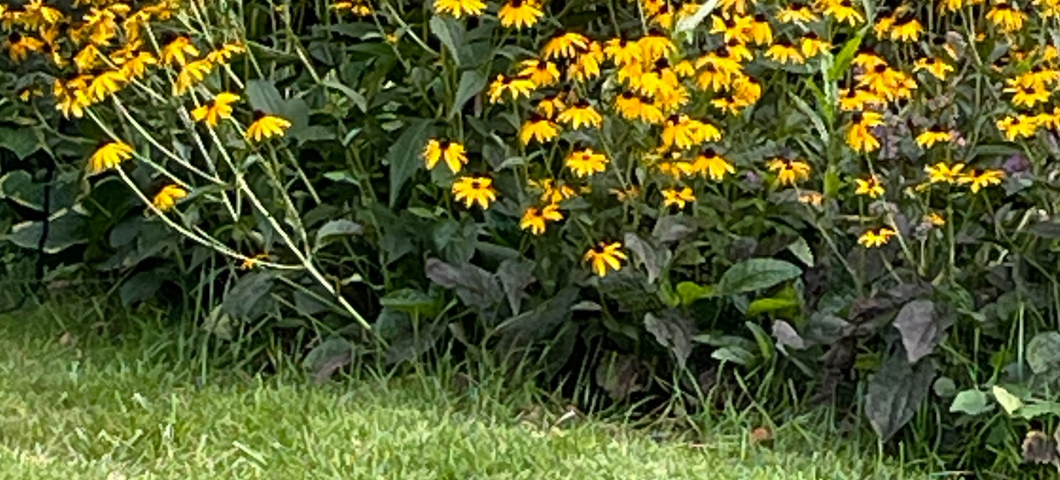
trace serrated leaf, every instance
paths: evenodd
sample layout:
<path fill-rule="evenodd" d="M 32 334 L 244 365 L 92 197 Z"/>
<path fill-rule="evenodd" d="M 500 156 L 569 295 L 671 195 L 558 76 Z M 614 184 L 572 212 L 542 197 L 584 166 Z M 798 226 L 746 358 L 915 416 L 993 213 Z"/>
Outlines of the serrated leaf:
<path fill-rule="evenodd" d="M 1026 353 L 1026 360 L 1032 371 L 1036 374 L 1044 373 L 1051 370 L 1056 371 L 1060 370 L 1060 332 L 1053 331 L 1041 333 L 1037 335 L 1028 343 Z"/>
<path fill-rule="evenodd" d="M 974 416 L 983 413 L 987 412 L 993 409 L 993 405 L 989 404 L 989 399 L 987 394 L 977 389 L 971 389 L 962 391 L 958 393 L 949 407 L 949 411 L 953 413 L 963 413 Z"/>
<path fill-rule="evenodd" d="M 995 399 L 1001 407 L 1005 410 L 1007 414 L 1011 415 L 1023 406 L 1023 402 L 1017 397 L 1004 388 L 996 385 L 992 387 L 992 392 Z"/>
<path fill-rule="evenodd" d="M 423 163 L 421 152 L 427 142 L 431 121 L 426 119 L 415 119 L 410 121 L 406 128 L 387 152 L 386 160 L 389 166 L 390 185 L 389 200 L 389 206 L 393 209 L 401 195 L 401 190 L 404 185 L 415 173 Z"/>
<path fill-rule="evenodd" d="M 462 73 L 456 93 L 454 103 L 451 108 L 448 117 L 450 120 L 463 109 L 465 103 L 483 90 L 487 84 L 487 77 L 477 70 L 469 70 Z"/>
<path fill-rule="evenodd" d="M 769 258 L 752 258 L 736 264 L 729 268 L 722 276 L 715 293 L 719 295 L 731 295 L 750 292 L 769 288 L 788 280 L 794 279 L 802 273 L 800 268 L 786 261 Z"/>
<path fill-rule="evenodd" d="M 865 413 L 877 435 L 884 441 L 888 440 L 904 426 L 912 418 L 929 391 L 935 372 L 934 362 L 923 361 L 911 366 L 902 356 L 892 355 L 886 359 L 877 373 L 870 379 L 865 400 Z"/>

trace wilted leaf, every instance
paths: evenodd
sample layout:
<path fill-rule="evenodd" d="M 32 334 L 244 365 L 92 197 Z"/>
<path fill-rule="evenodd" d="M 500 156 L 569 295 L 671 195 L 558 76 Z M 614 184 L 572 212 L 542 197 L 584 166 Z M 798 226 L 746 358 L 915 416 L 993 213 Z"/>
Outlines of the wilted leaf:
<path fill-rule="evenodd" d="M 495 281 L 493 275 L 481 268 L 474 265 L 468 264 L 456 267 L 435 258 L 429 258 L 426 264 L 426 274 L 429 279 L 446 288 L 454 289 L 457 295 L 465 305 L 482 309 L 488 308 L 499 302 L 504 297 L 500 287 Z"/>
<path fill-rule="evenodd" d="M 646 314 L 644 320 L 645 327 L 654 337 L 658 343 L 667 348 L 674 354 L 679 368 L 683 369 L 692 350 L 692 337 L 694 333 L 694 321 L 674 310 L 668 310 L 657 316 L 651 313 Z"/>
<path fill-rule="evenodd" d="M 389 206 L 394 207 L 401 195 L 401 189 L 423 163 L 421 152 L 426 144 L 431 122 L 425 119 L 415 119 L 410 121 L 404 131 L 396 140 L 387 152 L 386 161 L 389 166 L 390 183 Z"/>
<path fill-rule="evenodd" d="M 911 419 L 928 393 L 935 373 L 935 366 L 933 362 L 923 361 L 911 366 L 903 357 L 892 355 L 886 359 L 880 369 L 870 380 L 865 398 L 865 413 L 878 436 L 885 441 L 889 439 Z"/>
<path fill-rule="evenodd" d="M 314 250 L 318 250 L 335 238 L 345 236 L 359 235 L 363 233 L 364 229 L 362 225 L 352 221 L 344 219 L 330 220 L 318 230 L 315 239 Z"/>
<path fill-rule="evenodd" d="M 500 281 L 506 295 L 513 314 L 518 314 L 520 310 L 521 301 L 524 294 L 524 289 L 537 280 L 532 274 L 535 267 L 534 262 L 524 259 L 509 259 L 502 262 L 497 271 L 497 276 Z"/>
<path fill-rule="evenodd" d="M 940 325 L 942 319 L 937 319 L 934 313 L 934 303 L 929 300 L 915 300 L 904 305 L 894 321 L 894 325 L 900 333 L 906 351 L 907 359 L 910 363 L 915 363 L 922 358 L 931 353 L 941 340 L 943 331 L 949 325 Z"/>
<path fill-rule="evenodd" d="M 1055 438 L 1060 435 L 1060 429 L 1057 436 L 1050 437 L 1043 432 L 1037 430 L 1033 430 L 1028 432 L 1022 444 L 1023 461 L 1026 463 L 1041 464 L 1052 464 L 1060 468 L 1060 439 Z"/>
<path fill-rule="evenodd" d="M 974 416 L 989 411 L 993 409 L 993 405 L 988 403 L 989 399 L 986 393 L 976 389 L 962 391 L 958 393 L 951 404 L 949 411 L 955 413 L 959 412 Z"/>
<path fill-rule="evenodd" d="M 627 233 L 624 238 L 625 246 L 634 253 L 635 257 L 646 269 L 649 283 L 653 283 L 657 279 L 662 267 L 662 262 L 666 260 L 660 258 L 654 246 L 644 240 L 635 233 Z"/>
<path fill-rule="evenodd" d="M 773 323 L 772 333 L 779 346 L 792 348 L 799 350 L 807 348 L 806 342 L 788 322 L 782 320 L 778 320 Z"/>
<path fill-rule="evenodd" d="M 717 288 L 716 295 L 730 295 L 749 292 L 769 288 L 785 281 L 798 277 L 802 273 L 800 268 L 786 261 L 769 258 L 752 258 L 734 265 L 723 274 Z"/>
<path fill-rule="evenodd" d="M 991 388 L 995 399 L 1002 408 L 1010 415 L 1021 408 L 1023 406 L 1023 402 L 1016 396 L 1003 387 L 995 385 Z"/>
<path fill-rule="evenodd" d="M 1040 374 L 1051 370 L 1055 371 L 1060 370 L 1060 332 L 1043 332 L 1035 336 L 1027 345 L 1026 359 L 1032 371 L 1036 374 Z"/>

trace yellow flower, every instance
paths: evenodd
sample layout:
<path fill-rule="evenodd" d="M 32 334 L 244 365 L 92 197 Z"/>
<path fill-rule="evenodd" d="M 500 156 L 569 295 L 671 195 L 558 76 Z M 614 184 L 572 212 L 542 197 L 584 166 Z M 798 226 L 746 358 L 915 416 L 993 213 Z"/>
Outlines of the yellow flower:
<path fill-rule="evenodd" d="M 695 173 L 707 176 L 716 181 L 722 181 L 726 174 L 735 174 L 735 167 L 711 148 L 707 148 L 695 158 L 692 168 Z"/>
<path fill-rule="evenodd" d="M 465 16 L 477 16 L 482 14 L 486 8 L 486 4 L 480 0 L 434 0 L 434 6 L 436 13 L 443 14 L 450 14 L 457 18 L 461 18 Z"/>
<path fill-rule="evenodd" d="M 768 165 L 768 169 L 776 173 L 778 182 L 783 185 L 793 185 L 799 181 L 808 178 L 811 170 L 810 165 L 800 160 L 778 159 L 774 159 Z"/>
<path fill-rule="evenodd" d="M 1004 32 L 1009 33 L 1022 29 L 1023 24 L 1027 17 L 1026 14 L 1003 0 L 999 0 L 991 10 L 987 13 L 986 18 Z"/>
<path fill-rule="evenodd" d="M 929 180 L 930 184 L 943 183 L 953 184 L 960 183 L 961 179 L 961 173 L 966 164 L 962 163 L 957 163 L 951 166 L 945 164 L 940 162 L 932 166 L 926 166 L 925 171 L 929 176 Z"/>
<path fill-rule="evenodd" d="M 819 53 L 828 52 L 832 47 L 831 43 L 820 39 L 817 34 L 811 31 L 804 36 L 801 40 L 799 49 L 802 55 L 807 59 L 815 56 Z"/>
<path fill-rule="evenodd" d="M 604 154 L 594 152 L 590 147 L 585 149 L 571 152 L 566 159 L 565 163 L 567 167 L 573 170 L 576 176 L 581 177 L 591 176 L 596 173 L 600 173 L 605 171 L 608 163 L 608 159 Z"/>
<path fill-rule="evenodd" d="M 554 185 L 555 181 L 552 179 L 544 179 L 539 182 L 529 181 L 532 186 L 540 188 L 542 192 L 540 200 L 550 204 L 557 204 L 565 200 L 575 196 L 574 190 L 569 186 L 565 184 Z"/>
<path fill-rule="evenodd" d="M 147 66 L 157 64 L 157 60 L 148 52 L 137 52 L 137 54 L 126 59 L 121 64 L 121 70 L 123 75 L 129 79 L 141 78 L 146 72 Z"/>
<path fill-rule="evenodd" d="M 167 185 L 160 190 L 154 197 L 152 202 L 155 207 L 164 212 L 172 208 L 180 200 L 186 197 L 188 193 L 185 189 L 177 185 Z"/>
<path fill-rule="evenodd" d="M 533 114 L 531 119 L 523 124 L 520 133 L 520 138 L 523 144 L 527 145 L 533 140 L 542 143 L 552 140 L 559 134 L 559 129 L 557 125 L 542 116 L 538 114 Z"/>
<path fill-rule="evenodd" d="M 174 94 L 180 96 L 190 88 L 204 79 L 213 70 L 213 64 L 207 59 L 186 62 L 174 81 Z"/>
<path fill-rule="evenodd" d="M 577 104 L 559 113 L 557 120 L 561 123 L 570 124 L 573 129 L 578 129 L 582 126 L 600 127 L 603 118 L 587 101 L 583 100 Z"/>
<path fill-rule="evenodd" d="M 929 148 L 939 142 L 947 142 L 951 141 L 953 137 L 952 132 L 944 130 L 940 130 L 933 128 L 923 132 L 915 138 L 915 142 L 922 148 Z"/>
<path fill-rule="evenodd" d="M 996 169 L 989 169 L 985 170 L 973 169 L 962 176 L 959 183 L 967 183 L 972 193 L 978 193 L 980 189 L 988 186 L 1000 184 L 1005 175 L 1004 171 Z"/>
<path fill-rule="evenodd" d="M 817 0 L 816 7 L 826 15 L 834 18 L 839 22 L 845 22 L 853 27 L 865 20 L 861 12 L 854 7 L 852 0 Z"/>
<path fill-rule="evenodd" d="M 853 111 L 862 110 L 868 107 L 876 107 L 884 104 L 884 99 L 869 91 L 857 88 L 849 88 L 839 99 L 841 110 L 848 111 Z"/>
<path fill-rule="evenodd" d="M 117 166 L 124 161 L 131 159 L 133 150 L 131 146 L 121 141 L 113 141 L 105 144 L 98 148 L 90 158 L 88 166 L 89 173 L 98 173 Z"/>
<path fill-rule="evenodd" d="M 245 139 L 256 142 L 276 136 L 283 136 L 286 130 L 291 127 L 291 123 L 287 120 L 280 117 L 266 114 L 260 111 L 254 111 L 254 121 L 247 129 L 245 133 Z"/>
<path fill-rule="evenodd" d="M 885 194 L 885 190 L 874 174 L 867 179 L 855 179 L 857 187 L 855 193 L 858 195 L 866 195 L 874 199 L 882 196 Z"/>
<path fill-rule="evenodd" d="M 488 209 L 491 202 L 496 200 L 496 192 L 492 187 L 492 179 L 484 177 L 463 177 L 456 181 L 452 186 L 452 191 L 457 201 L 464 201 L 466 209 L 476 203 L 484 209 Z"/>
<path fill-rule="evenodd" d="M 559 79 L 560 73 L 555 63 L 544 60 L 529 59 L 520 63 L 524 67 L 519 72 L 519 77 L 526 78 L 532 82 L 538 87 L 543 87 L 555 84 Z"/>
<path fill-rule="evenodd" d="M 206 59 L 212 63 L 217 64 L 226 64 L 233 55 L 239 54 L 245 52 L 245 47 L 238 43 L 227 43 L 217 49 L 207 53 Z"/>
<path fill-rule="evenodd" d="M 334 2 L 331 6 L 332 9 L 340 11 L 348 11 L 358 16 L 362 16 L 362 17 L 371 15 L 372 11 L 371 7 L 367 0 L 346 0 Z"/>
<path fill-rule="evenodd" d="M 822 205 L 823 201 L 823 195 L 818 192 L 807 192 L 799 195 L 798 200 L 801 203 L 818 207 Z"/>
<path fill-rule="evenodd" d="M 890 29 L 889 36 L 892 41 L 913 42 L 917 41 L 923 29 L 923 27 L 917 19 L 914 18 L 903 23 L 897 23 Z"/>
<path fill-rule="evenodd" d="M 664 190 L 662 192 L 664 198 L 663 202 L 664 206 L 668 207 L 676 205 L 679 209 L 683 209 L 687 203 L 695 201 L 695 196 L 691 188 L 686 187 L 679 191 L 672 188 Z"/>
<path fill-rule="evenodd" d="M 570 65 L 567 72 L 569 78 L 575 81 L 581 82 L 585 82 L 600 75 L 601 71 L 600 65 L 605 59 L 602 49 L 598 43 L 594 42 L 590 42 L 588 46 L 584 48 L 577 48 L 578 54 L 575 59 Z"/>
<path fill-rule="evenodd" d="M 541 209 L 534 207 L 528 207 L 520 221 L 520 228 L 524 230 L 529 229 L 535 235 L 542 235 L 546 229 L 546 221 L 559 221 L 563 219 L 562 213 L 558 212 L 558 205 L 551 204 Z"/>
<path fill-rule="evenodd" d="M 765 54 L 769 58 L 779 63 L 784 64 L 788 63 L 797 64 L 801 64 L 805 63 L 805 59 L 798 49 L 787 40 L 782 40 L 769 47 Z"/>
<path fill-rule="evenodd" d="M 89 87 L 90 97 L 96 101 L 101 101 L 110 95 L 119 91 L 122 89 L 127 80 L 121 70 L 113 70 L 103 72 L 96 76 L 92 81 Z"/>
<path fill-rule="evenodd" d="M 542 10 L 536 5 L 536 1 L 532 0 L 511 0 L 498 11 L 498 17 L 502 26 L 520 28 L 529 27 L 537 23 L 544 14 Z"/>
<path fill-rule="evenodd" d="M 666 150 L 673 146 L 684 149 L 698 145 L 708 141 L 718 141 L 721 137 L 721 132 L 713 125 L 681 115 L 673 115 L 667 119 L 662 132 L 662 140 L 659 150 Z"/>
<path fill-rule="evenodd" d="M 817 20 L 817 15 L 805 3 L 795 0 L 790 2 L 776 14 L 776 19 L 783 23 L 797 23 L 801 25 L 813 22 Z"/>
<path fill-rule="evenodd" d="M 593 271 L 600 277 L 604 277 L 608 272 L 609 268 L 616 271 L 622 268 L 621 260 L 629 258 L 621 250 L 622 244 L 618 242 L 607 244 L 601 241 L 597 248 L 588 250 L 583 257 L 583 261 L 591 262 Z"/>
<path fill-rule="evenodd" d="M 239 268 L 242 270 L 247 270 L 255 268 L 260 260 L 264 260 L 268 259 L 268 254 L 264 253 L 260 253 L 251 257 L 245 258 Z"/>
<path fill-rule="evenodd" d="M 205 103 L 191 111 L 192 118 L 196 121 L 204 121 L 210 126 L 217 126 L 220 120 L 230 118 L 233 111 L 231 104 L 239 101 L 240 97 L 235 94 L 227 92 L 220 92 L 210 103 Z"/>
<path fill-rule="evenodd" d="M 567 32 L 552 38 L 547 42 L 543 48 L 542 52 L 544 59 L 567 58 L 574 58 L 577 53 L 577 49 L 583 49 L 588 47 L 589 39 L 583 35 L 572 32 Z"/>
<path fill-rule="evenodd" d="M 896 233 L 894 230 L 886 227 L 883 227 L 878 229 L 865 231 L 859 238 L 857 242 L 867 248 L 879 247 L 886 244 Z"/>
<path fill-rule="evenodd" d="M 23 35 L 15 30 L 9 34 L 6 42 L 9 56 L 13 62 L 20 63 L 26 59 L 30 52 L 40 52 L 45 44 L 39 40 L 35 38 Z"/>
<path fill-rule="evenodd" d="M 926 223 L 932 226 L 941 226 L 945 225 L 946 221 L 942 216 L 935 212 L 931 212 L 924 215 L 923 220 Z"/>
<path fill-rule="evenodd" d="M 454 174 L 459 173 L 462 168 L 468 161 L 464 146 L 459 143 L 446 140 L 442 140 L 430 139 L 421 154 L 425 160 L 427 169 L 432 169 L 437 165 L 440 160 L 444 160 L 447 165 Z"/>
<path fill-rule="evenodd" d="M 1007 141 L 1014 141 L 1019 138 L 1024 137 L 1029 137 L 1034 136 L 1038 128 L 1038 123 L 1032 119 L 1023 115 L 1018 115 L 1014 117 L 1008 116 L 996 122 L 996 126 L 1004 135 Z"/>
<path fill-rule="evenodd" d="M 954 71 L 954 67 L 950 65 L 937 57 L 932 59 L 920 59 L 915 63 L 914 72 L 917 72 L 923 70 L 927 71 L 940 80 L 945 80 L 950 72 Z"/>
<path fill-rule="evenodd" d="M 529 98 L 535 87 L 536 87 L 534 82 L 526 78 L 515 77 L 515 78 L 498 75 L 489 88 L 489 95 L 491 103 L 495 103 L 499 102 L 506 91 L 513 100 L 517 100 L 521 95 Z"/>
<path fill-rule="evenodd" d="M 856 151 L 866 153 L 874 151 L 880 147 L 880 141 L 872 134 L 872 128 L 883 124 L 883 120 L 882 115 L 877 112 L 867 111 L 865 112 L 855 112 L 852 123 L 846 135 L 846 141 L 849 146 Z"/>
<path fill-rule="evenodd" d="M 675 161 L 667 161 L 658 163 L 657 167 L 661 173 L 669 175 L 675 179 L 679 179 L 683 177 L 690 177 L 694 175 L 696 171 L 692 163 L 685 161 L 677 161 L 681 154 L 674 152 Z"/>
<path fill-rule="evenodd" d="M 1016 106 L 1031 109 L 1038 103 L 1046 103 L 1048 102 L 1052 92 L 1044 86 L 1043 84 L 1024 86 L 1018 85 L 1007 87 L 1002 91 L 1006 93 L 1013 93 L 1012 103 Z"/>
<path fill-rule="evenodd" d="M 623 66 L 636 64 L 640 63 L 643 56 L 643 52 L 637 42 L 629 41 L 623 38 L 616 38 L 607 41 L 603 50 L 604 54 L 614 62 L 616 66 L 622 67 Z"/>
<path fill-rule="evenodd" d="M 200 54 L 199 50 L 193 45 L 188 37 L 184 36 L 178 36 L 166 44 L 162 50 L 162 61 L 163 65 L 173 65 L 174 63 L 183 66 L 187 61 L 188 57 L 198 57 Z"/>
<path fill-rule="evenodd" d="M 638 45 L 642 54 L 642 60 L 647 63 L 651 63 L 676 51 L 677 47 L 672 41 L 661 32 L 653 29 L 646 35 L 637 40 Z"/>

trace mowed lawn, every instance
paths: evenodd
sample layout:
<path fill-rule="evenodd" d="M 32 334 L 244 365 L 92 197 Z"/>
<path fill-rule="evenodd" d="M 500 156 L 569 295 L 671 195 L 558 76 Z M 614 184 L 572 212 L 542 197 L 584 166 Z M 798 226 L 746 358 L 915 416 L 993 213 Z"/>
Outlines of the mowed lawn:
<path fill-rule="evenodd" d="M 319 387 L 297 375 L 280 375 L 288 379 L 229 379 L 198 381 L 201 369 L 175 361 L 163 334 L 149 342 L 126 338 L 123 343 L 92 335 L 65 336 L 53 312 L 40 311 L 0 316 L 0 478 L 23 479 L 438 479 L 874 479 L 925 478 L 870 455 L 860 456 L 837 441 L 818 448 L 782 428 L 773 447 L 752 444 L 745 430 L 719 431 L 704 442 L 656 441 L 648 433 L 601 420 L 573 418 L 550 429 L 562 411 L 526 418 L 526 406 L 508 406 L 472 389 L 458 395 L 430 378 L 348 380 Z"/>

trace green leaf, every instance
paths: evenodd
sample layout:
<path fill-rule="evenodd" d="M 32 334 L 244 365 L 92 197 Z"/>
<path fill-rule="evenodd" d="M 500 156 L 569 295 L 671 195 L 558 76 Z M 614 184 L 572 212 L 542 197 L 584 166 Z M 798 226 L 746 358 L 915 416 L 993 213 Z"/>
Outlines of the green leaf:
<path fill-rule="evenodd" d="M 810 247 L 807 242 L 803 237 L 799 237 L 796 241 L 789 245 L 787 248 L 798 260 L 808 267 L 813 267 L 815 263 L 814 255 Z"/>
<path fill-rule="evenodd" d="M 800 304 L 797 299 L 787 298 L 771 297 L 767 298 L 756 299 L 749 304 L 746 314 L 750 316 L 760 315 L 764 313 L 769 313 L 796 307 Z"/>
<path fill-rule="evenodd" d="M 462 44 L 463 36 L 456 26 L 456 20 L 446 17 L 435 15 L 430 18 L 429 24 L 431 31 L 442 43 L 449 52 L 454 63 L 458 68 L 461 64 L 460 55 L 461 51 L 457 46 Z"/>
<path fill-rule="evenodd" d="M 432 318 L 440 312 L 443 305 L 443 299 L 439 298 L 433 298 L 427 294 L 415 289 L 406 288 L 390 292 L 379 301 L 381 305 L 392 310 L 418 314 L 422 318 Z"/>
<path fill-rule="evenodd" d="M 313 373 L 315 381 L 322 383 L 328 379 L 340 368 L 350 363 L 352 359 L 353 345 L 347 340 L 341 337 L 334 336 L 327 339 L 312 349 L 306 356 L 303 361 L 304 368 Z"/>
<path fill-rule="evenodd" d="M 44 253 L 54 254 L 77 244 L 88 242 L 88 217 L 64 208 L 52 215 L 49 225 L 44 247 Z M 44 231 L 43 221 L 27 221 L 12 226 L 10 233 L 0 238 L 11 242 L 20 247 L 35 250 L 39 249 L 41 237 Z"/>
<path fill-rule="evenodd" d="M 364 95 L 345 85 L 333 78 L 329 78 L 322 81 L 323 86 L 335 89 L 346 95 L 363 113 L 367 113 L 368 109 L 367 101 Z"/>
<path fill-rule="evenodd" d="M 513 313 L 514 314 L 519 314 L 522 300 L 525 295 L 524 291 L 526 287 L 534 283 L 537 279 L 532 275 L 535 268 L 535 263 L 529 260 L 520 258 L 504 260 L 498 268 L 496 275 L 502 286 Z"/>
<path fill-rule="evenodd" d="M 457 295 L 465 305 L 482 309 L 487 309 L 497 304 L 504 298 L 504 294 L 494 275 L 477 266 L 467 263 L 456 266 L 444 262 L 436 258 L 429 258 L 426 263 L 426 276 L 432 281 L 448 289 L 454 289 Z"/>
<path fill-rule="evenodd" d="M 423 163 L 421 152 L 427 142 L 431 121 L 426 119 L 417 119 L 411 121 L 404 131 L 397 139 L 387 152 L 386 160 L 389 165 L 390 183 L 389 205 L 392 209 L 396 204 L 404 185 L 414 174 Z"/>
<path fill-rule="evenodd" d="M 448 116 L 450 120 L 463 109 L 464 104 L 476 95 L 480 93 L 487 85 L 487 77 L 477 70 L 467 70 L 461 75 L 454 102 Z"/>
<path fill-rule="evenodd" d="M 743 348 L 734 346 L 720 348 L 711 353 L 711 357 L 720 361 L 733 363 L 747 367 L 752 366 L 756 363 L 754 354 Z"/>
<path fill-rule="evenodd" d="M 336 219 L 328 222 L 317 231 L 314 244 L 314 251 L 318 250 L 329 243 L 334 238 L 346 236 L 359 235 L 364 232 L 363 226 L 355 222 L 344 219 Z"/>
<path fill-rule="evenodd" d="M 684 369 L 693 347 L 691 339 L 694 333 L 695 326 L 693 320 L 682 315 L 678 311 L 670 309 L 657 316 L 651 313 L 645 314 L 644 324 L 647 331 L 652 334 L 658 343 L 671 351 L 676 359 L 679 368 Z"/>
<path fill-rule="evenodd" d="M 152 270 L 139 273 L 125 281 L 122 285 L 119 291 L 119 296 L 124 307 L 129 307 L 138 302 L 146 300 L 154 297 L 161 286 L 168 272 L 162 272 L 158 270 Z"/>
<path fill-rule="evenodd" d="M 989 399 L 986 393 L 976 389 L 962 391 L 957 394 L 950 406 L 949 411 L 953 413 L 963 413 L 974 416 L 983 413 L 987 412 L 993 409 L 993 405 L 988 403 Z"/>
<path fill-rule="evenodd" d="M 925 356 L 931 353 L 941 340 L 944 330 L 948 327 L 948 323 L 937 319 L 934 313 L 934 303 L 929 300 L 914 300 L 904 305 L 898 313 L 893 325 L 900 333 L 909 363 L 915 363 Z"/>
<path fill-rule="evenodd" d="M 767 361 L 773 359 L 774 351 L 773 343 L 769 335 L 758 325 L 749 321 L 745 322 L 745 326 L 752 331 L 762 357 Z"/>
<path fill-rule="evenodd" d="M 886 441 L 901 429 L 914 415 L 929 392 L 936 366 L 930 361 L 919 362 L 915 365 L 910 365 L 902 355 L 892 355 L 886 359 L 878 372 L 870 379 L 865 400 L 865 413 L 875 431 L 882 440 Z"/>
<path fill-rule="evenodd" d="M 270 295 L 274 280 L 275 273 L 268 271 L 250 272 L 238 280 L 234 287 L 230 289 L 224 297 L 223 308 L 223 313 L 242 321 L 252 321 L 265 314 L 273 306 L 273 300 Z"/>
<path fill-rule="evenodd" d="M 849 68 L 852 61 L 859 48 L 868 29 L 863 29 L 853 38 L 846 42 L 840 52 L 836 55 L 834 63 L 828 74 L 827 80 L 831 82 L 841 79 Z"/>
<path fill-rule="evenodd" d="M 1004 388 L 996 385 L 991 389 L 995 399 L 1008 414 L 1011 415 L 1023 406 L 1023 402 L 1017 397 Z"/>
<path fill-rule="evenodd" d="M 36 128 L 28 128 L 16 129 L 4 127 L 0 129 L 0 147 L 11 151 L 20 160 L 24 159 L 41 148 L 40 137 Z"/>
<path fill-rule="evenodd" d="M 711 286 L 701 286 L 693 282 L 686 281 L 678 284 L 676 288 L 677 293 L 681 300 L 681 305 L 690 305 L 700 299 L 712 297 L 713 289 Z"/>
<path fill-rule="evenodd" d="M 284 111 L 286 102 L 276 87 L 274 82 L 270 80 L 259 80 L 248 80 L 245 90 L 248 102 L 252 109 L 260 111 L 269 114 L 280 114 Z"/>
<path fill-rule="evenodd" d="M 794 279 L 802 273 L 800 268 L 786 261 L 769 258 L 753 258 L 736 264 L 725 272 L 718 284 L 716 295 L 732 295 L 766 289 L 788 280 Z"/>
<path fill-rule="evenodd" d="M 1060 403 L 1049 401 L 1043 401 L 1030 404 L 1024 405 L 1019 410 L 1019 417 L 1029 420 L 1032 420 L 1037 417 L 1047 415 L 1055 417 L 1060 415 Z"/>
<path fill-rule="evenodd" d="M 1036 374 L 1044 373 L 1051 370 L 1055 371 L 1060 370 L 1060 332 L 1043 332 L 1035 336 L 1027 345 L 1026 359 L 1032 371 Z"/>
<path fill-rule="evenodd" d="M 789 92 L 789 96 L 795 103 L 797 107 L 811 122 L 814 127 L 818 132 L 823 143 L 828 144 L 830 140 L 830 134 L 821 117 L 805 100 L 797 95 L 793 92 Z"/>

